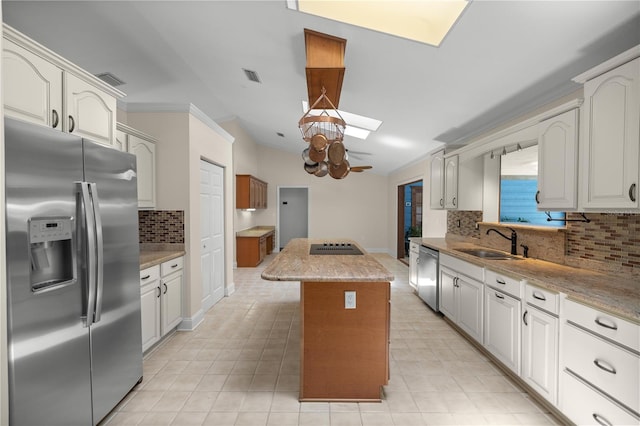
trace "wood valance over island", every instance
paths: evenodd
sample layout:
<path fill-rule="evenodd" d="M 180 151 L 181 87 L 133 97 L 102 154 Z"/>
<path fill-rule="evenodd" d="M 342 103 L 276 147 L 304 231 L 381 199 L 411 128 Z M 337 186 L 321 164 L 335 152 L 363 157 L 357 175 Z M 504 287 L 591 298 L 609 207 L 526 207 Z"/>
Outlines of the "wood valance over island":
<path fill-rule="evenodd" d="M 393 275 L 355 242 L 351 240 L 327 240 L 293 239 L 262 273 L 262 279 L 277 281 L 300 281 L 301 337 L 300 401 L 381 401 L 381 386 L 388 384 L 389 369 L 390 282 L 394 279 Z M 309 254 L 313 245 L 322 254 Z M 362 254 L 343 254 L 355 251 Z"/>

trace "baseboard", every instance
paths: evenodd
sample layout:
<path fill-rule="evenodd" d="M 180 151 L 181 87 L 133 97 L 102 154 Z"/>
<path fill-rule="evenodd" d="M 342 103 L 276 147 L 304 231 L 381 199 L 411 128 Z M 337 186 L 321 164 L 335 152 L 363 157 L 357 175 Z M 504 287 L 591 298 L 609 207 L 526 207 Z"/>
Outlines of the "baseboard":
<path fill-rule="evenodd" d="M 225 296 L 227 297 L 231 295 L 235 292 L 235 284 L 232 282 L 225 287 Z"/>
<path fill-rule="evenodd" d="M 200 308 L 192 317 L 188 318 L 183 318 L 182 322 L 178 325 L 177 330 L 180 331 L 192 331 L 203 321 L 204 317 L 204 311 Z"/>

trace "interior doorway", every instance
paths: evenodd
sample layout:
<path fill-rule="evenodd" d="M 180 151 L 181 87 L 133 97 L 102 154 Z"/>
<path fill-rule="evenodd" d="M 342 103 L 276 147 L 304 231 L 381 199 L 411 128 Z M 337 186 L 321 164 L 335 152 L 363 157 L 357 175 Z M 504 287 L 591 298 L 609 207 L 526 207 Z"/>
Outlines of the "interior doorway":
<path fill-rule="evenodd" d="M 224 264 L 224 168 L 201 159 L 200 164 L 200 178 L 201 258 L 202 290 L 202 308 L 204 312 L 208 310 L 224 296 L 224 279 L 225 275 Z"/>
<path fill-rule="evenodd" d="M 277 197 L 277 213 L 278 219 L 277 246 L 278 250 L 283 249 L 290 240 L 294 238 L 308 238 L 308 224 L 309 204 L 308 187 L 279 187 Z"/>
<path fill-rule="evenodd" d="M 416 181 L 398 186 L 397 231 L 397 258 L 402 261 L 408 264 L 409 258 L 409 237 L 422 237 L 423 209 L 423 180 Z"/>

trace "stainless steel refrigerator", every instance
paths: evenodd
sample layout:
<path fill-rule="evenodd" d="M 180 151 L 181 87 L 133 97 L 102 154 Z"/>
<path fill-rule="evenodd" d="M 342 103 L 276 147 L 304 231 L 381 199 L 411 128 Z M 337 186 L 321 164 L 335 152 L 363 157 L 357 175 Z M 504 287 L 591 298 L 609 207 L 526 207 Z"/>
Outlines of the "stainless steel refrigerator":
<path fill-rule="evenodd" d="M 12 425 L 97 425 L 142 378 L 142 365 L 136 163 L 135 156 L 59 131 L 5 118 L 6 204 L 9 372 L 10 421 Z"/>

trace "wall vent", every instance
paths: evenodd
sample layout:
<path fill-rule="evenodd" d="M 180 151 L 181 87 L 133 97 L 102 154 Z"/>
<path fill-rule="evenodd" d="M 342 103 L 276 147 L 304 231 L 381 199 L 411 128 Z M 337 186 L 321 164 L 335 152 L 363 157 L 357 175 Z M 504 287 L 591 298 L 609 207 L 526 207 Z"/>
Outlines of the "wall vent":
<path fill-rule="evenodd" d="M 106 83 L 112 86 L 113 87 L 119 86 L 125 84 L 125 82 L 113 74 L 109 72 L 103 72 L 105 73 L 96 74 L 95 76 Z"/>
<path fill-rule="evenodd" d="M 258 83 L 261 83 L 260 79 L 257 73 L 257 72 L 243 68 L 243 70 L 248 80 Z"/>

